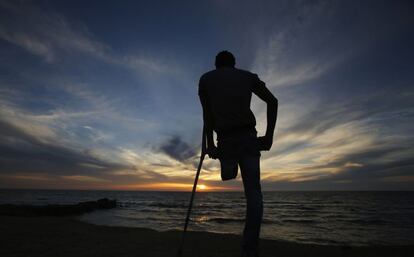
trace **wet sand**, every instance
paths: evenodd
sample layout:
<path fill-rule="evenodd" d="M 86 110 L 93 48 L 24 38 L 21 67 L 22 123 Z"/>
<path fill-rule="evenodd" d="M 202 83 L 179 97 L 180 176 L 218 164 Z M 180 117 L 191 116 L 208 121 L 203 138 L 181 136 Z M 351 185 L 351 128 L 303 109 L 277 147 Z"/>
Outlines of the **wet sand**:
<path fill-rule="evenodd" d="M 96 256 L 103 257 L 112 257 L 133 256 L 137 257 L 176 256 L 177 249 L 181 236 L 180 231 L 159 232 L 147 229 L 100 226 L 85 223 L 69 217 L 18 217 L 0 216 L 0 256 L 4 257 L 15 256 L 32 256 L 57 257 L 61 256 L 86 257 Z M 301 244 L 270 240 L 261 240 L 261 257 L 280 256 L 307 256 L 311 257 L 338 256 L 371 256 L 375 257 L 386 256 L 414 256 L 414 246 L 377 246 L 361 247 L 327 246 Z M 235 235 L 219 234 L 199 232 L 189 232 L 182 257 L 235 257 L 240 256 L 240 246 L 241 238 Z"/>

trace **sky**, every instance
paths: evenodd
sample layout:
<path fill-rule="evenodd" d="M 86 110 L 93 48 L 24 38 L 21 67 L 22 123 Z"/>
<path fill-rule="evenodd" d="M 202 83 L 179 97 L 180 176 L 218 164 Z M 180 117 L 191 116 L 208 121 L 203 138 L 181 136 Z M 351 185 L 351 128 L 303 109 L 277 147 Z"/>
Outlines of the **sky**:
<path fill-rule="evenodd" d="M 6 1 L 0 0 L 0 188 L 151 190 L 191 190 L 200 153 L 202 121 L 201 108 L 197 94 L 199 77 L 213 68 L 215 55 L 222 50 L 230 50 L 236 56 L 236 67 L 256 73 L 279 100 L 279 112 L 272 150 L 262 153 L 261 164 L 262 189 L 267 190 L 412 190 L 414 186 L 414 15 L 414 3 L 410 1 L 158 1 Z M 201 190 L 242 190 L 241 179 L 221 182 L 219 161 L 206 158 L 200 178 Z M 266 124 L 266 105 L 254 96 L 252 100 L 252 109 L 256 116 L 258 135 L 264 135 Z"/>

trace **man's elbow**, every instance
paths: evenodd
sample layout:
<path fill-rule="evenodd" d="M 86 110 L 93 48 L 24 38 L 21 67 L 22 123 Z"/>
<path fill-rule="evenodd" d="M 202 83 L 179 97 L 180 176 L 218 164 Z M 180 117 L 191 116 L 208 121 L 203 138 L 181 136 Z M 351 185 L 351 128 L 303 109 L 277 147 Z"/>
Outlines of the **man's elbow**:
<path fill-rule="evenodd" d="M 278 99 L 275 97 L 273 97 L 267 101 L 267 104 L 269 108 L 277 110 L 278 108 Z"/>

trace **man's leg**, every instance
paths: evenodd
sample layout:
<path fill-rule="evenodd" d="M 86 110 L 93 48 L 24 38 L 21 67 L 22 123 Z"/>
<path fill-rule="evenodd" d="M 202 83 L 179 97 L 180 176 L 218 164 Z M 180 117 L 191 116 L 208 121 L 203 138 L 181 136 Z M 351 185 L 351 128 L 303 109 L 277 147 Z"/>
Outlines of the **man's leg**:
<path fill-rule="evenodd" d="M 243 236 L 243 249 L 249 251 L 256 251 L 258 247 L 259 236 L 263 213 L 263 204 L 261 188 L 260 181 L 260 156 L 246 156 L 241 159 L 239 163 L 241 171 L 247 205 L 245 226 Z"/>

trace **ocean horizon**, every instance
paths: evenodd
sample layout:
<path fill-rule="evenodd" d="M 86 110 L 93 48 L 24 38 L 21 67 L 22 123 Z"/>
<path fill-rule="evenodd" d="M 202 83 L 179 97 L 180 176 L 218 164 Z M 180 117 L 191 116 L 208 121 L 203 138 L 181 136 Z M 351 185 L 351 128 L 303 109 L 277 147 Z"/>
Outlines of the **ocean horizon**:
<path fill-rule="evenodd" d="M 406 245 L 414 244 L 414 191 L 264 191 L 263 195 L 264 201 L 264 213 L 261 234 L 261 238 L 312 244 L 331 245 Z M 0 203 L 40 205 L 55 204 L 71 204 L 84 201 L 91 201 L 103 198 L 117 199 L 118 208 L 107 210 L 100 210 L 78 216 L 81 221 L 98 225 L 132 227 L 149 228 L 159 231 L 176 230 L 182 230 L 191 192 L 156 191 L 77 190 L 25 189 L 0 189 Z M 225 191 L 221 192 L 197 192 L 188 230 L 221 233 L 241 234 L 243 229 L 245 210 L 245 201 L 243 192 L 235 191 Z"/>

